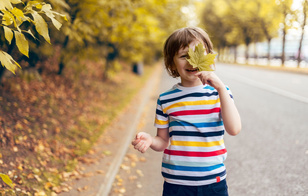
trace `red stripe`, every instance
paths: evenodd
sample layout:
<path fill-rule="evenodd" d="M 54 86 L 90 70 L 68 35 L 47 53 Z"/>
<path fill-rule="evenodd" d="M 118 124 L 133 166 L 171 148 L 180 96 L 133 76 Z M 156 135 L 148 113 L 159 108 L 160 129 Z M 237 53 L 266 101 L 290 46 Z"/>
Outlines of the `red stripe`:
<path fill-rule="evenodd" d="M 220 107 L 216 107 L 216 108 L 204 110 L 187 110 L 174 112 L 169 114 L 171 116 L 176 116 L 191 115 L 201 115 L 215 113 L 219 113 L 220 111 Z"/>
<path fill-rule="evenodd" d="M 221 155 L 226 153 L 227 152 L 226 149 L 218 150 L 219 151 L 203 152 L 197 152 L 185 151 L 181 151 L 171 150 L 165 149 L 164 153 L 166 154 L 178 156 L 182 156 L 195 157 L 208 157 Z"/>

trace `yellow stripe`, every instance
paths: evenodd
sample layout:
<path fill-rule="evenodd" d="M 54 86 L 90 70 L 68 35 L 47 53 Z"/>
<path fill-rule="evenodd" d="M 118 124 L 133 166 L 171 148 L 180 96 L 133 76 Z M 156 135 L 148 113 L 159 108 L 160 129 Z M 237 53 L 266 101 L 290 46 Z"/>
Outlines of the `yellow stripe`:
<path fill-rule="evenodd" d="M 163 112 L 166 113 L 166 111 L 172 108 L 187 106 L 196 105 L 212 105 L 220 102 L 220 99 L 216 99 L 214 100 L 206 100 L 192 101 L 178 102 L 167 107 L 163 109 Z"/>
<path fill-rule="evenodd" d="M 168 119 L 167 121 L 166 121 L 155 119 L 155 124 L 161 125 L 165 125 L 169 123 Z"/>
<path fill-rule="evenodd" d="M 184 141 L 176 141 L 172 140 L 171 143 L 171 145 L 178 146 L 187 146 L 204 147 L 209 147 L 218 146 L 224 144 L 224 141 L 223 140 L 210 142 L 200 142 Z"/>

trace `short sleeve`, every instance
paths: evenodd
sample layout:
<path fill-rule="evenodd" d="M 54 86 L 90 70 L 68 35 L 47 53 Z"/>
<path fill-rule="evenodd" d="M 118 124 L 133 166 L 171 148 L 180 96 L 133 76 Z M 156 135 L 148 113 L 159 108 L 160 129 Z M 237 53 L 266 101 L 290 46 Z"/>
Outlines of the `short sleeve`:
<path fill-rule="evenodd" d="M 168 128 L 169 126 L 169 118 L 167 113 L 166 115 L 163 111 L 162 104 L 161 106 L 160 98 L 158 98 L 157 102 L 156 113 L 154 126 L 158 128 Z"/>
<path fill-rule="evenodd" d="M 229 87 L 227 85 L 226 88 L 231 98 L 234 100 L 233 97 L 233 95 Z"/>

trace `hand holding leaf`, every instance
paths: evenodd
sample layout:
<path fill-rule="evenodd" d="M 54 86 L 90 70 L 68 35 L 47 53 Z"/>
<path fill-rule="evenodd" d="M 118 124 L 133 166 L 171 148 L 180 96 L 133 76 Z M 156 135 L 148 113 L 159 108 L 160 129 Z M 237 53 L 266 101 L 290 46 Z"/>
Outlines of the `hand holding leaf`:
<path fill-rule="evenodd" d="M 213 71 L 215 70 L 211 68 L 211 65 L 214 64 L 214 60 L 217 54 L 212 54 L 210 53 L 205 55 L 205 48 L 204 48 L 202 43 L 198 43 L 200 44 L 196 45 L 194 52 L 192 48 L 189 48 L 188 55 L 189 55 L 189 59 L 186 58 L 186 59 L 195 69 L 196 67 L 200 70 L 198 71 Z"/>

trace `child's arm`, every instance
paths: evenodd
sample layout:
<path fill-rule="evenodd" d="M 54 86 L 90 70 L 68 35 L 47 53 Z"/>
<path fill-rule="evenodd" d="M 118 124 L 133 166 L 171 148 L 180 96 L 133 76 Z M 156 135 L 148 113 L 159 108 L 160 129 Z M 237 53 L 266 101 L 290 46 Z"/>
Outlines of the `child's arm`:
<path fill-rule="evenodd" d="M 169 132 L 168 128 L 157 128 L 157 135 L 154 137 L 153 138 L 150 134 L 143 132 L 139 132 L 136 136 L 136 138 L 132 141 L 132 145 L 133 145 L 135 149 L 143 153 L 150 147 L 154 150 L 157 151 L 162 151 L 166 149 L 168 147 L 169 143 Z"/>
<path fill-rule="evenodd" d="M 241 121 L 240 116 L 237 109 L 224 84 L 217 76 L 214 72 L 210 72 L 202 71 L 195 75 L 199 77 L 203 84 L 209 84 L 209 85 L 214 87 L 218 92 L 220 98 L 221 108 L 221 113 L 226 131 L 231 135 L 235 136 L 236 135 L 240 132 L 241 128 Z"/>

